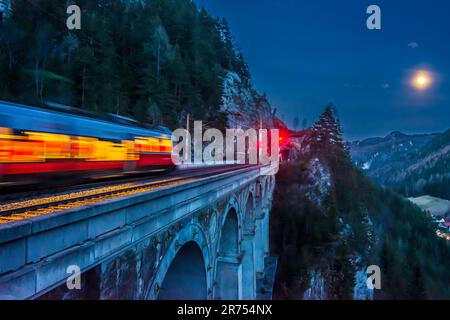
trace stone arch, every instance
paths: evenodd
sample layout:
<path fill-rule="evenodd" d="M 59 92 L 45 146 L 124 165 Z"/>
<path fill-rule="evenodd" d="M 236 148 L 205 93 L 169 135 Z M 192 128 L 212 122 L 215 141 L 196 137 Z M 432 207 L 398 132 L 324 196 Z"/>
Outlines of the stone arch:
<path fill-rule="evenodd" d="M 234 211 L 237 215 L 239 224 L 241 221 L 242 216 L 240 208 L 241 208 L 239 201 L 237 197 L 233 195 L 229 200 L 225 210 L 224 211 L 224 215 L 222 215 L 221 227 L 222 226 L 223 226 L 227 217 L 231 210 L 235 210 Z"/>
<path fill-rule="evenodd" d="M 199 225 L 193 224 L 189 224 L 179 232 L 168 248 L 158 265 L 157 271 L 153 280 L 147 291 L 146 296 L 148 300 L 164 299 L 189 300 L 206 299 L 210 298 L 211 278 L 208 273 L 210 269 L 211 261 L 208 242 L 203 231 Z M 178 288 L 173 284 L 178 282 Z"/>
<path fill-rule="evenodd" d="M 243 214 L 243 219 L 244 231 L 247 232 L 251 232 L 254 227 L 255 215 L 255 198 L 253 194 L 254 193 L 250 191 L 247 196 L 246 200 L 243 207 L 245 208 Z"/>
<path fill-rule="evenodd" d="M 240 240 L 239 231 L 239 218 L 238 214 L 234 208 L 231 208 L 226 215 L 221 230 L 221 234 L 219 242 L 219 255 L 227 257 L 231 256 L 235 256 L 239 254 L 239 244 Z"/>
<path fill-rule="evenodd" d="M 221 251 L 221 241 L 224 241 L 223 237 L 224 229 L 228 219 L 232 216 L 237 218 L 237 224 L 238 232 L 237 230 L 238 246 L 241 240 L 241 227 L 243 219 L 243 215 L 240 209 L 240 203 L 237 197 L 233 195 L 230 198 L 227 204 L 223 214 L 218 214 L 217 218 L 218 220 L 218 236 L 216 244 L 216 252 L 218 256 L 222 255 L 220 251 Z M 241 250 L 239 247 L 237 251 Z"/>
<path fill-rule="evenodd" d="M 239 217 L 238 213 L 234 207 L 228 208 L 227 209 L 222 225 L 216 262 L 216 269 L 214 295 L 215 299 L 229 300 L 234 299 L 239 299 L 242 297 L 241 288 L 241 277 L 240 248 L 239 221 Z"/>
<path fill-rule="evenodd" d="M 207 300 L 207 276 L 204 264 L 204 261 L 200 247 L 195 242 L 191 241 L 183 245 L 171 263 L 162 283 L 157 298 L 159 300 Z"/>

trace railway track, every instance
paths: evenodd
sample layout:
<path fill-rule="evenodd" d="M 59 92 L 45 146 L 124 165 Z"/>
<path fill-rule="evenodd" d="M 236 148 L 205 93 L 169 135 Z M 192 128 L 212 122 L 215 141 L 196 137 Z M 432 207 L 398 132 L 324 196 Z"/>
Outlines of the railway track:
<path fill-rule="evenodd" d="M 85 188 L 79 186 L 71 190 L 62 192 L 55 194 L 43 194 L 39 196 L 23 197 L 15 201 L 0 204 L 0 225 L 22 220 L 34 217 L 58 212 L 92 204 L 128 196 L 167 187 L 196 180 L 210 176 L 232 171 L 244 169 L 249 166 L 234 166 L 232 167 L 225 167 L 193 169 L 179 172 L 177 176 L 173 174 L 171 175 L 149 179 L 135 179 L 131 181 L 127 181 L 103 184 L 90 185 Z"/>

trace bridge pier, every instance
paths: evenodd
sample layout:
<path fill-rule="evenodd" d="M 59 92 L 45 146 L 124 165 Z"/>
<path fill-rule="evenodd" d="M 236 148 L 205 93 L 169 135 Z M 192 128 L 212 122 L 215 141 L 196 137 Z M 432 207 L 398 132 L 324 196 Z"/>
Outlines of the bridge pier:
<path fill-rule="evenodd" d="M 258 274 L 264 274 L 264 267 L 265 249 L 264 240 L 263 229 L 263 225 L 262 220 L 258 219 L 256 222 L 256 231 L 255 252 L 255 272 Z"/>
<path fill-rule="evenodd" d="M 218 257 L 217 266 L 215 286 L 215 292 L 214 299 L 221 300 L 235 300 L 242 299 L 242 267 L 240 262 L 237 257 Z"/>
<path fill-rule="evenodd" d="M 242 280 L 243 293 L 242 298 L 246 300 L 252 300 L 256 298 L 256 277 L 254 256 L 255 252 L 255 240 L 254 233 L 244 234 L 242 245 L 242 252 L 243 256 L 242 267 Z"/>
<path fill-rule="evenodd" d="M 265 258 L 269 255 L 269 212 L 274 179 L 263 175 L 260 168 L 251 168 L 157 190 L 55 214 L 33 218 L 0 227 L 0 252 L 8 251 L 8 256 L 17 257 L 13 264 L 8 260 L 0 260 L 0 298 L 17 299 L 225 299 L 255 299 L 259 296 L 257 283 L 260 275 L 264 275 Z M 68 266 L 78 266 L 81 271 L 82 290 L 71 290 L 66 286 Z"/>

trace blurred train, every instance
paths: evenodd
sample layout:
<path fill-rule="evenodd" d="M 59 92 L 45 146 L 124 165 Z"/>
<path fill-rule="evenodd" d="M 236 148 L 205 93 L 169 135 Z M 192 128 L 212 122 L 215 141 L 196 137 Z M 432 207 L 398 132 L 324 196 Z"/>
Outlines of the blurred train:
<path fill-rule="evenodd" d="M 172 171 L 175 167 L 171 157 L 173 146 L 172 134 L 167 128 L 147 129 L 134 125 L 98 119 L 82 114 L 75 114 L 58 110 L 50 110 L 4 102 L 0 101 L 0 186 L 15 184 L 22 184 L 44 182 L 54 178 L 94 178 L 120 174 L 125 174 L 150 171 Z"/>

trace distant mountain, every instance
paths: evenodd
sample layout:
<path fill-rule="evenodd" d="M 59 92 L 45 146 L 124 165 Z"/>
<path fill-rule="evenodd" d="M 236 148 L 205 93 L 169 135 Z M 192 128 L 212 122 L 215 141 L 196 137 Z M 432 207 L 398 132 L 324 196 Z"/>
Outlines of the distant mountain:
<path fill-rule="evenodd" d="M 443 133 L 439 134 L 407 135 L 400 132 L 394 132 L 383 138 L 373 138 L 349 143 L 350 152 L 354 163 L 376 182 L 382 186 L 389 187 L 407 196 L 418 196 L 426 194 L 450 200 L 450 190 L 448 186 L 450 181 L 450 129 Z"/>
<path fill-rule="evenodd" d="M 402 156 L 406 153 L 417 150 L 437 136 L 439 134 L 407 135 L 397 131 L 395 131 L 383 138 L 380 137 L 370 138 L 360 141 L 351 142 L 349 145 L 352 158 L 356 165 L 368 172 L 373 172 L 379 170 L 379 168 L 385 166 L 387 162 L 394 160 Z"/>

